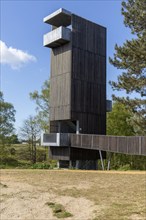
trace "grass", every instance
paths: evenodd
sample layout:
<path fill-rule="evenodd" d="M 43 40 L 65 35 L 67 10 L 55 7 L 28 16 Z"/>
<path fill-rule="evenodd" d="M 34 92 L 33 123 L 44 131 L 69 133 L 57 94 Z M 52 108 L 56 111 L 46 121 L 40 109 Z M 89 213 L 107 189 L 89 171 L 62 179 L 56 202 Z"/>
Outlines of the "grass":
<path fill-rule="evenodd" d="M 30 152 L 29 145 L 25 144 L 13 144 L 9 146 L 4 147 L 6 148 L 4 153 L 1 155 L 0 162 L 0 169 L 15 169 L 13 168 L 22 169 L 52 169 L 56 167 L 57 166 L 57 162 L 55 160 L 51 160 L 47 159 L 46 161 L 46 149 L 43 147 L 37 146 L 36 157 L 36 161 L 37 161 L 34 165 L 30 160 Z M 0 149 L 2 149 L 2 147 L 0 144 Z"/>
<path fill-rule="evenodd" d="M 49 202 L 45 204 L 47 205 L 51 208 L 52 208 L 54 216 L 56 216 L 58 218 L 66 218 L 74 216 L 69 212 L 66 211 L 63 205 L 55 203 Z"/>

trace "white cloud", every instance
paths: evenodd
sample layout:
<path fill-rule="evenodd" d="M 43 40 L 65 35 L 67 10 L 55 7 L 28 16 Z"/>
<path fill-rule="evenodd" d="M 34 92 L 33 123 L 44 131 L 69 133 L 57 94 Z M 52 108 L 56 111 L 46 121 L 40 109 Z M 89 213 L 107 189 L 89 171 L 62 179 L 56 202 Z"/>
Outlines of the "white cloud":
<path fill-rule="evenodd" d="M 7 64 L 11 66 L 11 68 L 16 69 L 17 69 L 21 68 L 23 64 L 27 63 L 32 61 L 32 62 L 36 61 L 36 57 L 32 55 L 28 54 L 28 53 L 18 49 L 12 47 L 8 47 L 5 43 L 6 42 L 0 41 L 0 63 L 5 64 Z"/>

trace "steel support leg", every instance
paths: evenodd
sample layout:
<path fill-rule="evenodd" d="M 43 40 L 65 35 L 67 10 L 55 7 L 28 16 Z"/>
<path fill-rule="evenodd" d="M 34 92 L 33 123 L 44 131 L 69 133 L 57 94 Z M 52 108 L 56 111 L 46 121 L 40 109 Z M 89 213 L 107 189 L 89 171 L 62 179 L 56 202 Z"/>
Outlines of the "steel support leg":
<path fill-rule="evenodd" d="M 77 120 L 76 123 L 76 134 L 79 134 L 80 132 L 79 124 L 79 120 Z"/>
<path fill-rule="evenodd" d="M 110 170 L 110 166 L 111 158 L 111 153 L 109 153 L 108 161 L 107 170 Z"/>
<path fill-rule="evenodd" d="M 76 160 L 76 164 L 75 168 L 78 169 L 79 169 L 79 160 Z"/>
<path fill-rule="evenodd" d="M 69 168 L 72 169 L 72 161 L 70 159 L 69 164 Z"/>
<path fill-rule="evenodd" d="M 102 154 L 101 150 L 99 150 L 100 157 L 102 168 L 103 171 L 104 169 L 104 165 L 103 161 Z"/>

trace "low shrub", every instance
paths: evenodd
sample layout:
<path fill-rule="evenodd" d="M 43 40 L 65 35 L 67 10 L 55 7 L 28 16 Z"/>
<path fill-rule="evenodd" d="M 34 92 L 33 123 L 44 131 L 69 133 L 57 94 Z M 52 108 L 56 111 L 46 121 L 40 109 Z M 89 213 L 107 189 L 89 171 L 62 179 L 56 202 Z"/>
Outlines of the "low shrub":
<path fill-rule="evenodd" d="M 73 215 L 69 212 L 66 211 L 63 205 L 55 203 L 49 202 L 45 204 L 47 205 L 51 208 L 52 208 L 54 216 L 56 216 L 58 218 L 63 218 L 72 217 Z"/>
<path fill-rule="evenodd" d="M 18 160 L 10 156 L 8 156 L 4 158 L 1 158 L 1 165 L 5 165 L 14 166 L 18 166 L 18 162 L 19 164 Z"/>
<path fill-rule="evenodd" d="M 118 170 L 124 171 L 131 170 L 130 164 L 126 164 L 126 165 L 121 166 Z"/>
<path fill-rule="evenodd" d="M 50 164 L 46 162 L 41 162 L 43 163 L 36 163 L 31 166 L 32 169 L 50 169 Z"/>
<path fill-rule="evenodd" d="M 17 154 L 16 153 L 15 147 L 14 149 L 13 146 L 10 150 L 10 154 L 13 155 Z"/>

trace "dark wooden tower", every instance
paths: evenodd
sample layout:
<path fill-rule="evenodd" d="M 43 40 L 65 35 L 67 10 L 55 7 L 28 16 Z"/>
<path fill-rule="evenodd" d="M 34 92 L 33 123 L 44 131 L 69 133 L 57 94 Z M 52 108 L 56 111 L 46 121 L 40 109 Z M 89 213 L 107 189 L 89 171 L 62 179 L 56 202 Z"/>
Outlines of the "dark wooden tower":
<path fill-rule="evenodd" d="M 50 85 L 50 133 L 71 133 L 94 134 L 106 134 L 106 28 L 78 16 L 64 9 L 60 9 L 52 14 L 44 18 L 44 22 L 52 25 L 52 31 L 45 35 L 44 36 L 44 46 L 51 48 L 51 62 Z M 50 154 L 53 159 L 64 160 L 97 160 L 99 156 L 99 152 L 91 149 L 90 150 L 77 148 L 71 148 L 68 146 L 50 146 Z M 103 152 L 103 157 L 105 157 L 105 153 Z"/>

